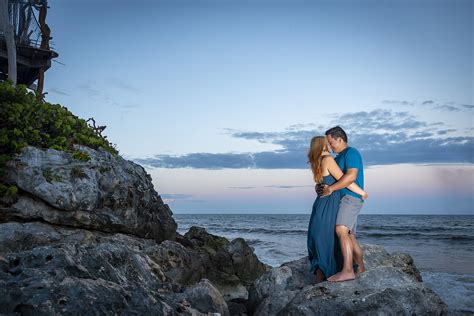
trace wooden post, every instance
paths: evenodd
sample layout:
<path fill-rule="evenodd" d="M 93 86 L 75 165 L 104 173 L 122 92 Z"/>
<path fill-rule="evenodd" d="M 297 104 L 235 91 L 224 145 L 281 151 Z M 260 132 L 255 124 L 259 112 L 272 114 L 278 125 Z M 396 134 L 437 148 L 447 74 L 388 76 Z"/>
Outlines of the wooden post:
<path fill-rule="evenodd" d="M 47 2 L 41 6 L 39 14 L 39 21 L 42 39 L 40 49 L 49 49 L 49 44 L 50 36 L 51 32 L 49 27 L 46 23 L 47 7 Z M 36 93 L 37 99 L 40 100 L 43 98 L 44 76 L 44 68 L 40 67 L 38 75 L 38 83 Z"/>
<path fill-rule="evenodd" d="M 0 19 L 1 25 L 5 38 L 7 48 L 8 56 L 8 78 L 12 81 L 14 86 L 16 86 L 17 80 L 17 69 L 16 50 L 16 46 L 15 42 L 13 25 L 10 23 L 8 11 L 8 0 L 0 0 Z"/>

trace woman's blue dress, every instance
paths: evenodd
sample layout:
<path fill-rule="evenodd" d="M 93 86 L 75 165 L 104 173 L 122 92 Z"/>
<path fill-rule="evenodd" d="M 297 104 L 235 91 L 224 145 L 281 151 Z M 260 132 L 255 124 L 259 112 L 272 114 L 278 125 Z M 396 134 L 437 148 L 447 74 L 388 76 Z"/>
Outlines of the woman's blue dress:
<path fill-rule="evenodd" d="M 318 267 L 323 273 L 325 277 L 329 277 L 342 270 L 343 260 L 338 238 L 335 232 L 336 219 L 339 207 L 341 195 L 338 189 L 330 195 L 322 198 L 318 196 L 314 202 L 312 212 L 309 223 L 307 239 L 307 245 L 310 264 L 310 270 L 313 274 Z M 337 181 L 330 175 L 323 177 L 323 183 L 330 185 Z"/>

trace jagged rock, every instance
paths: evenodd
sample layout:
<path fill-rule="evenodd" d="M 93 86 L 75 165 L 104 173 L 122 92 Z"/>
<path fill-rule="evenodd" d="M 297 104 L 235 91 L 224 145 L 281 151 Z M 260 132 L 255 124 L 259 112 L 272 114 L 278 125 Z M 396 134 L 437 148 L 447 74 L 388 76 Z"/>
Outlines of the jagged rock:
<path fill-rule="evenodd" d="M 413 277 L 417 281 L 422 281 L 422 277 L 418 269 L 417 269 L 411 256 L 405 253 L 397 252 L 390 254 L 382 247 L 377 245 L 364 245 L 363 249 L 364 253 L 365 265 L 367 269 L 371 269 L 380 266 L 388 266 L 400 268 L 402 269 L 402 271 Z"/>
<path fill-rule="evenodd" d="M 184 236 L 193 243 L 194 249 L 199 250 L 201 254 L 206 254 L 209 256 L 201 255 L 197 261 L 206 271 L 205 277 L 211 280 L 227 300 L 241 298 L 248 299 L 248 289 L 254 280 L 265 272 L 271 269 L 271 266 L 265 264 L 259 261 L 248 244 L 241 238 L 237 238 L 229 242 L 226 238 L 207 233 L 205 229 L 193 226 L 189 230 Z"/>
<path fill-rule="evenodd" d="M 256 315 L 272 315 L 283 309 L 288 303 L 297 293 L 300 289 L 300 286 L 295 287 L 290 285 L 293 275 L 292 269 L 283 265 L 273 269 L 265 274 L 255 281 L 255 282 L 249 293 L 249 301 Z M 299 285 L 304 287 L 304 284 L 311 284 L 309 283 L 303 283 Z M 311 282 L 310 277 L 306 281 Z"/>
<path fill-rule="evenodd" d="M 259 261 L 257 257 L 254 253 L 252 249 L 243 238 L 236 238 L 226 245 L 224 249 L 231 255 L 232 265 L 234 267 L 235 273 L 243 283 L 244 285 L 248 286 L 252 284 L 254 280 L 267 271 L 271 269 L 271 266 L 263 264 Z"/>
<path fill-rule="evenodd" d="M 191 286 L 187 287 L 182 291 L 172 294 L 168 294 L 164 299 L 169 306 L 174 306 L 174 310 L 180 315 L 182 314 L 201 315 L 206 315 L 215 313 L 222 316 L 230 316 L 229 310 L 226 302 L 219 291 L 215 288 L 209 280 L 205 279 L 201 279 L 199 282 Z"/>
<path fill-rule="evenodd" d="M 165 241 L 147 248 L 143 250 L 152 260 L 162 267 L 164 272 L 169 279 L 173 280 L 177 283 L 184 284 L 193 284 L 199 281 L 204 273 L 204 269 L 199 264 L 196 258 L 202 256 L 199 253 L 185 247 L 179 243 L 172 241 Z"/>
<path fill-rule="evenodd" d="M 224 274 L 230 278 L 206 251 L 199 249 L 187 248 L 175 241 L 168 240 L 158 244 L 153 240 L 120 233 L 110 233 L 38 222 L 9 222 L 0 224 L 0 313 L 8 314 L 17 311 L 26 313 L 30 310 L 45 314 L 82 312 L 86 313 L 130 313 L 166 315 L 205 315 L 209 312 L 230 315 L 226 300 L 217 287 L 207 277 L 216 278 Z M 233 254 L 224 248 L 216 248 L 216 254 L 221 258 L 227 257 L 226 267 L 235 272 L 242 268 L 242 261 L 232 263 Z M 247 292 L 245 285 L 253 280 L 246 278 L 242 280 L 234 274 L 237 284 Z M 249 246 L 239 239 L 231 249 L 244 249 Z M 202 238 L 212 240 L 216 237 L 200 229 Z M 254 266 L 262 265 L 255 256 Z M 94 305 L 93 310 L 89 309 L 89 301 Z M 220 284 L 226 284 L 223 280 L 215 280 Z M 234 311 L 237 303 L 232 303 Z M 234 243 L 227 241 L 227 246 Z M 86 301 L 88 305 L 80 305 Z"/>
<path fill-rule="evenodd" d="M 168 205 L 163 202 L 154 188 L 150 177 L 142 166 L 113 155 L 101 148 L 95 150 L 85 146 L 73 145 L 76 149 L 89 155 L 90 161 L 83 161 L 75 159 L 72 154 L 52 149 L 41 149 L 30 146 L 25 148 L 9 162 L 5 171 L 5 181 L 17 185 L 20 190 L 17 201 L 11 205 L 0 208 L 0 220 L 43 220 L 50 223 L 113 232 L 127 233 L 146 238 L 152 238 L 158 241 L 175 239 L 177 225 L 172 217 L 172 213 Z"/>
<path fill-rule="evenodd" d="M 285 315 L 344 314 L 348 313 L 356 315 L 408 315 L 423 315 L 427 314 L 434 315 L 440 315 L 447 314 L 447 307 L 434 292 L 422 283 L 416 281 L 398 268 L 382 266 L 378 268 L 369 270 L 361 274 L 355 281 L 336 283 L 326 282 L 305 288 L 298 292 L 295 296 L 278 314 Z"/>
<path fill-rule="evenodd" d="M 424 314 L 443 315 L 447 313 L 447 305 L 440 299 L 438 295 L 422 283 L 419 273 L 409 255 L 396 253 L 392 256 L 381 247 L 373 245 L 363 245 L 365 263 L 367 271 L 360 274 L 356 280 L 335 283 L 327 282 L 315 284 L 315 276 L 310 273 L 307 257 L 284 264 L 269 271 L 256 280 L 250 290 L 249 300 L 252 312 L 256 315 L 313 315 L 318 314 L 327 315 L 351 314 L 362 315 L 398 314 Z"/>
<path fill-rule="evenodd" d="M 92 314 L 106 314 L 114 311 L 128 313 L 155 313 L 162 316 L 171 307 L 154 294 L 161 290 L 170 288 L 159 266 L 138 250 L 152 240 L 142 242 L 134 237 L 118 234 L 112 235 L 75 229 L 56 227 L 43 223 L 19 223 L 11 222 L 0 224 L 0 257 L 0 312 L 7 313 L 33 311 L 40 314 L 76 314 L 82 312 Z M 23 249 L 14 245 L 23 245 Z"/>
<path fill-rule="evenodd" d="M 227 302 L 229 313 L 234 316 L 245 316 L 249 315 L 248 308 L 248 300 L 236 298 L 228 301 Z"/>
<path fill-rule="evenodd" d="M 193 307 L 199 311 L 204 313 L 211 312 L 219 313 L 223 316 L 228 316 L 230 315 L 227 304 L 220 292 L 206 279 L 203 279 L 198 283 L 185 289 L 184 294 Z"/>
<path fill-rule="evenodd" d="M 203 278 L 210 280 L 227 301 L 238 298 L 247 299 L 249 287 L 255 279 L 272 267 L 261 263 L 243 238 L 239 238 L 229 241 L 225 238 L 207 233 L 204 228 L 192 226 L 183 238 L 176 238 L 180 240 L 186 240 L 189 248 L 180 243 L 173 241 L 167 241 L 146 250 L 148 256 L 163 267 L 165 275 L 176 282 L 187 285 L 196 283 Z"/>

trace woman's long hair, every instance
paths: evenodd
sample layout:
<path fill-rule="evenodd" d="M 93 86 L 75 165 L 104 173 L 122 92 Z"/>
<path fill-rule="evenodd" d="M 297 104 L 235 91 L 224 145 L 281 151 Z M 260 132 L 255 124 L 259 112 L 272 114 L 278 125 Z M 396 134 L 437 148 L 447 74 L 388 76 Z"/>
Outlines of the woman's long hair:
<path fill-rule="evenodd" d="M 325 151 L 329 151 L 326 144 L 326 140 L 324 136 L 316 136 L 311 139 L 310 148 L 308 152 L 308 162 L 311 166 L 313 174 L 314 180 L 316 183 L 322 183 L 323 179 L 322 174 L 322 157 L 323 159 L 322 153 Z"/>

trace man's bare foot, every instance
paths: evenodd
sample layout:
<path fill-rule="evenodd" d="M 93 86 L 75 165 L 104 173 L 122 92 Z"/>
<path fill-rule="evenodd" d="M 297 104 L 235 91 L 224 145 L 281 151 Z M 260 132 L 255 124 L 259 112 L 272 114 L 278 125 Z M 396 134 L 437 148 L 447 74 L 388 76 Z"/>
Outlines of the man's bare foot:
<path fill-rule="evenodd" d="M 331 281 L 332 283 L 332 281 L 337 275 L 341 273 L 342 272 L 339 272 L 327 278 L 327 281 Z"/>
<path fill-rule="evenodd" d="M 329 278 L 328 277 L 328 281 L 333 282 L 341 282 L 349 280 L 354 280 L 355 278 L 355 274 L 352 272 L 339 272 Z"/>

